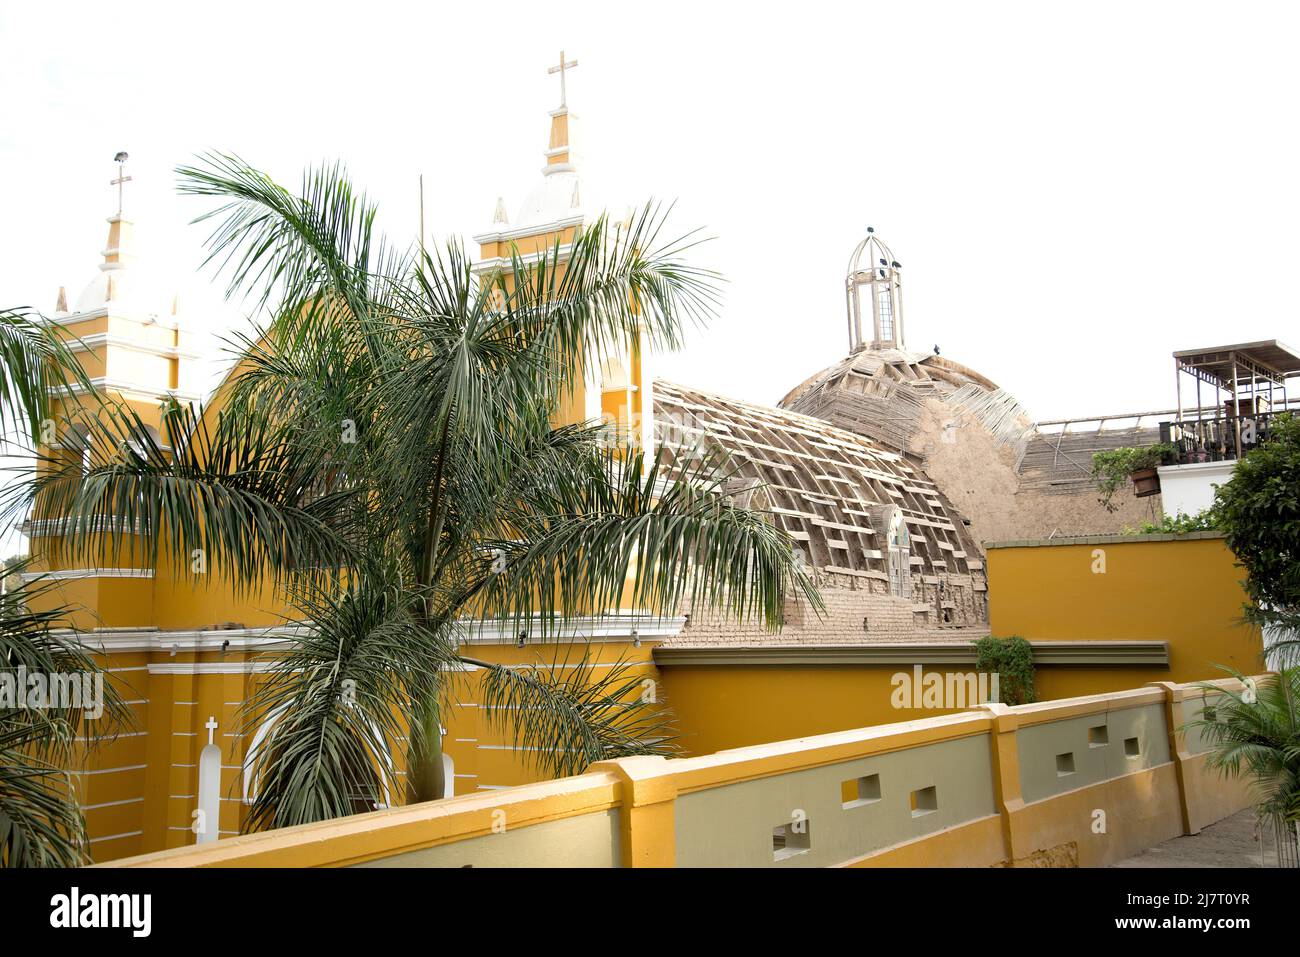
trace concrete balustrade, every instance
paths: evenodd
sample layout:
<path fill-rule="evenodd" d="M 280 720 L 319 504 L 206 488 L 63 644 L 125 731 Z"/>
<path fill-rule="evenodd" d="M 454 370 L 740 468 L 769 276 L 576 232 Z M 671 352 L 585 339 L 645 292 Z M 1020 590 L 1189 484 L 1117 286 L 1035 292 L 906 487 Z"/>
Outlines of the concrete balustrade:
<path fill-rule="evenodd" d="M 1205 744 L 1198 733 L 1179 730 L 1217 697 L 1198 686 L 1162 683 L 1128 691 L 1012 707 L 996 704 L 963 713 L 760 745 L 686 759 L 639 757 L 597 763 L 582 775 L 124 859 L 102 866 L 747 866 L 1101 866 L 1225 817 L 1248 805 L 1246 785 L 1205 771 Z"/>

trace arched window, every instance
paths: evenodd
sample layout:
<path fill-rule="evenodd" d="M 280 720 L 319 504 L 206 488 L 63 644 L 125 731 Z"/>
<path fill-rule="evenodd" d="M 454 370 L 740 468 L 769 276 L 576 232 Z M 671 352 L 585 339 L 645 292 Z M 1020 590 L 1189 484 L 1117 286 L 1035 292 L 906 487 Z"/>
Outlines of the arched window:
<path fill-rule="evenodd" d="M 148 461 L 157 459 L 161 452 L 163 444 L 157 429 L 149 425 L 137 425 L 132 427 L 132 433 L 125 442 L 125 449 L 138 458 Z"/>
<path fill-rule="evenodd" d="M 85 474 L 89 469 L 91 462 L 92 443 L 88 426 L 78 422 L 68 425 L 64 431 L 61 443 L 63 448 L 69 455 L 69 463 L 80 461 L 81 472 Z"/>

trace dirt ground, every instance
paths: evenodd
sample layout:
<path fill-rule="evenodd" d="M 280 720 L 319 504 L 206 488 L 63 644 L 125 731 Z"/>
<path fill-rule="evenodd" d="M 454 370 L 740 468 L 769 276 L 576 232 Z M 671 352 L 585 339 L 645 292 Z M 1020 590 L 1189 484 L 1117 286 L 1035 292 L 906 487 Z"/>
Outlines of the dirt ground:
<path fill-rule="evenodd" d="M 1185 835 L 1150 848 L 1137 855 L 1116 863 L 1113 867 L 1137 868 L 1276 867 L 1276 853 L 1272 836 L 1266 832 L 1261 840 L 1256 834 L 1254 810 L 1249 808 L 1204 829 L 1198 835 Z"/>

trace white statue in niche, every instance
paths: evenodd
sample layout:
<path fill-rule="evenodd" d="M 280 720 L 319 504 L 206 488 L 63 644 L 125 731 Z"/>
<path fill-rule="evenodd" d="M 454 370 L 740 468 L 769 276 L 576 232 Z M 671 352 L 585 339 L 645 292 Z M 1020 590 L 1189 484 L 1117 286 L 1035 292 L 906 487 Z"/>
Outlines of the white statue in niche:
<path fill-rule="evenodd" d="M 910 535 L 901 509 L 895 507 L 891 510 L 888 526 L 887 544 L 888 552 L 888 569 L 891 593 L 899 597 L 908 598 L 910 589 Z"/>

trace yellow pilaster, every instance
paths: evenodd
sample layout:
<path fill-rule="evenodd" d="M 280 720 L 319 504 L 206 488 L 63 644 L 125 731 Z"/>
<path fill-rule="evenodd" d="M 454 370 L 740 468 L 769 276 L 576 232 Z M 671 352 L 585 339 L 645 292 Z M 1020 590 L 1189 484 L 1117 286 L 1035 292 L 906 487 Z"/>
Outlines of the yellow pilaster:
<path fill-rule="evenodd" d="M 1015 817 L 1024 807 L 1021 791 L 1017 732 L 1019 725 L 1019 716 L 1003 703 L 986 703 L 978 707 L 989 712 L 993 720 L 990 745 L 994 773 L 993 778 L 996 806 L 1002 819 L 1002 829 L 1008 862 L 1012 862 L 1028 853 L 1018 846 Z"/>
<path fill-rule="evenodd" d="M 663 756 L 638 756 L 601 762 L 592 765 L 587 772 L 613 772 L 621 778 L 620 795 L 621 802 L 620 817 L 621 859 L 623 867 L 676 867 L 676 835 L 675 806 L 677 787 L 675 776 L 664 773 L 666 760 Z"/>
<path fill-rule="evenodd" d="M 1187 690 L 1172 682 L 1149 682 L 1148 687 L 1161 688 L 1165 694 L 1165 718 L 1168 731 L 1169 751 L 1175 767 L 1184 834 L 1196 834 L 1201 830 L 1190 805 L 1191 798 L 1187 778 L 1187 763 L 1193 758 L 1186 746 L 1186 737 L 1180 730 L 1183 698 L 1187 695 Z"/>

